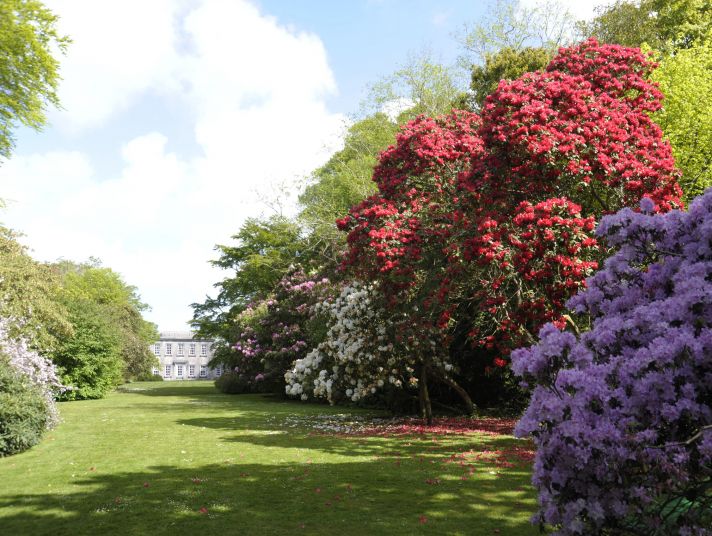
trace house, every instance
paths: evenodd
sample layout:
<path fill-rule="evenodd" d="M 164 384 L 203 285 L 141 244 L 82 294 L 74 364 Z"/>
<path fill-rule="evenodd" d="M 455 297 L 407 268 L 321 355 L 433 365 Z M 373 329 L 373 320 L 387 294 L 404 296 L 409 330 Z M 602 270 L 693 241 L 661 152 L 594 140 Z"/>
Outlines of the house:
<path fill-rule="evenodd" d="M 208 364 L 213 356 L 213 340 L 195 338 L 193 332 L 160 332 L 159 340 L 152 345 L 151 350 L 160 361 L 160 368 L 153 368 L 153 375 L 161 375 L 166 380 L 183 380 L 214 379 L 222 375 L 222 367 L 210 368 Z"/>

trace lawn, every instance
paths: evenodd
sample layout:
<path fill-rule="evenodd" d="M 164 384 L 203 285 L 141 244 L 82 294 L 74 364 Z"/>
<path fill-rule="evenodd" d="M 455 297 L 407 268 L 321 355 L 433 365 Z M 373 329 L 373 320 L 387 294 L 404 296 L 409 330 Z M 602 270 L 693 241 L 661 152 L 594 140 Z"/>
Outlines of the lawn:
<path fill-rule="evenodd" d="M 527 522 L 535 508 L 535 493 L 529 484 L 531 469 L 529 443 L 492 432 L 491 422 L 473 433 L 417 433 L 419 429 L 391 426 L 382 433 L 379 428 L 364 427 L 365 411 L 286 401 L 259 395 L 222 395 L 208 382 L 129 384 L 102 400 L 61 403 L 62 424 L 30 451 L 0 460 L 0 533 L 10 535 L 215 534 L 325 534 L 406 534 L 530 535 L 539 532 Z"/>

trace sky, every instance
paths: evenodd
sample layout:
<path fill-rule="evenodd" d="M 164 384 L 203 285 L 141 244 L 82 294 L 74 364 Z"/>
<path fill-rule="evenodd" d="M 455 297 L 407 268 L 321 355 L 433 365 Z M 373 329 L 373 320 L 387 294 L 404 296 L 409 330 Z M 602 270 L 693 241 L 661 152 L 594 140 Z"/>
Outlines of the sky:
<path fill-rule="evenodd" d="M 60 110 L 50 110 L 48 126 L 41 132 L 19 128 L 14 156 L 0 164 L 0 198 L 6 202 L 0 222 L 24 234 L 22 240 L 37 260 L 52 261 L 61 258 L 80 262 L 94 257 L 121 274 L 151 308 L 144 316 L 165 331 L 186 329 L 192 314 L 191 304 L 216 293 L 212 285 L 229 274 L 209 265 L 216 244 L 229 244 L 245 218 L 271 214 L 280 187 L 299 182 L 338 149 L 344 129 L 366 95 L 367 87 L 402 66 L 410 55 L 428 49 L 443 63 L 454 63 L 461 51 L 455 36 L 465 24 L 480 21 L 489 4 L 473 0 L 171 0 L 45 0 L 45 4 L 59 16 L 59 29 L 74 41 L 61 61 Z M 588 18 L 603 0 L 573 0 L 565 3 L 577 17 Z"/>

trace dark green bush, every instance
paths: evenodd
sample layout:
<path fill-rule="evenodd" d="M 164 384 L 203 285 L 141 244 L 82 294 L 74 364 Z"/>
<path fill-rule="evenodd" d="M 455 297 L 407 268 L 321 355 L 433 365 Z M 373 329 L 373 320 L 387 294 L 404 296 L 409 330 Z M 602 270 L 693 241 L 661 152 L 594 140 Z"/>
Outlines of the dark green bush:
<path fill-rule="evenodd" d="M 0 357 L 0 457 L 22 452 L 38 443 L 48 423 L 49 413 L 46 402 L 40 389 L 30 383 L 27 379 L 12 368 L 6 360 Z"/>
<path fill-rule="evenodd" d="M 153 382 L 164 381 L 163 377 L 159 375 L 155 375 L 151 373 L 143 373 L 136 377 L 137 378 L 133 381 L 146 382 Z"/>
<path fill-rule="evenodd" d="M 232 372 L 226 372 L 215 381 L 216 388 L 220 391 L 227 394 L 238 394 L 255 392 L 254 385 L 239 374 Z"/>

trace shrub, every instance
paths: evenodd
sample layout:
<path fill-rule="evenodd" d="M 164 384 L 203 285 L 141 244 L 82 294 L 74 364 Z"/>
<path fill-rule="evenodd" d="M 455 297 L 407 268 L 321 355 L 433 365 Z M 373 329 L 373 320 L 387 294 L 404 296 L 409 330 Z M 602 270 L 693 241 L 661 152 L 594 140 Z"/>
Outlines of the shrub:
<path fill-rule="evenodd" d="M 237 372 L 226 372 L 215 381 L 216 388 L 220 391 L 227 394 L 240 394 L 254 392 L 255 389 L 251 382 Z"/>
<path fill-rule="evenodd" d="M 143 373 L 137 377 L 135 381 L 144 382 L 160 382 L 164 381 L 163 377 L 159 375 L 155 375 L 151 373 L 143 372 L 145 373 Z"/>
<path fill-rule="evenodd" d="M 0 354 L 7 356 L 9 366 L 21 375 L 33 385 L 37 387 L 43 395 L 45 401 L 48 418 L 47 423 L 47 428 L 51 428 L 58 423 L 59 419 L 55 398 L 68 389 L 60 381 L 55 365 L 49 360 L 43 357 L 37 352 L 29 348 L 27 342 L 22 338 L 10 338 L 9 322 L 5 319 L 0 319 Z"/>
<path fill-rule="evenodd" d="M 519 436 L 532 436 L 537 444 L 533 481 L 539 492 L 540 511 L 536 519 L 559 527 L 558 534 L 644 534 L 648 535 L 689 534 L 711 534 L 712 513 L 712 189 L 693 202 L 689 211 L 652 215 L 656 208 L 650 198 L 641 200 L 641 214 L 626 208 L 602 219 L 598 232 L 615 251 L 601 270 L 587 281 L 588 288 L 567 303 L 578 313 L 589 315 L 591 330 L 578 336 L 547 324 L 541 331 L 539 344 L 512 353 L 513 371 L 534 387 L 531 404 L 515 430 Z"/>
<path fill-rule="evenodd" d="M 7 357 L 0 354 L 0 456 L 5 456 L 21 452 L 31 447 L 39 442 L 50 421 L 50 414 L 42 390 L 25 376 L 11 366 Z"/>

